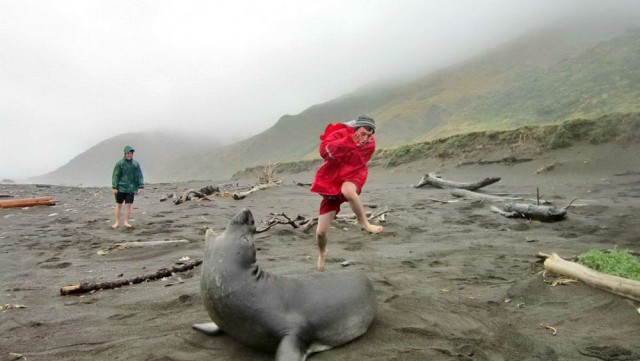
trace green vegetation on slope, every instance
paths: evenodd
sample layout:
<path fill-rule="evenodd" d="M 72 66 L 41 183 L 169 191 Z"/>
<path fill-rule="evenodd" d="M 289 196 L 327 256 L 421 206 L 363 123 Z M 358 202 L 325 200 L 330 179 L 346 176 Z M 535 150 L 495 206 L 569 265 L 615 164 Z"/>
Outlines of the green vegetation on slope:
<path fill-rule="evenodd" d="M 478 150 L 502 149 L 523 146 L 541 149 L 554 149 L 572 146 L 581 142 L 586 142 L 592 144 L 599 144 L 611 141 L 618 141 L 623 143 L 640 142 L 640 113 L 606 115 L 594 120 L 590 119 L 574 119 L 558 124 L 535 126 L 524 126 L 513 130 L 473 132 L 445 137 L 429 142 L 423 142 L 404 145 L 397 147 L 377 150 L 372 160 L 372 165 L 380 165 L 391 167 L 414 161 L 431 158 L 439 158 L 444 159 L 463 155 Z M 320 165 L 321 161 L 318 159 L 295 162 L 287 162 L 279 165 L 278 172 L 295 173 L 316 169 Z M 236 173 L 234 177 L 245 176 L 264 166 L 246 168 Z M 518 161 L 507 157 L 503 161 L 507 163 L 513 163 Z"/>
<path fill-rule="evenodd" d="M 616 139 L 623 142 L 640 141 L 640 113 L 630 113 L 626 114 L 614 114 L 603 116 L 595 120 L 585 119 L 575 119 L 566 121 L 560 124 L 539 126 L 525 126 L 512 130 L 475 132 L 450 136 L 432 141 L 406 145 L 391 149 L 384 149 L 377 152 L 374 159 L 379 163 L 391 166 L 426 158 L 445 158 L 461 155 L 474 149 L 490 147 L 504 147 L 522 144 L 534 145 L 542 148 L 555 149 L 570 146 L 577 142 L 588 142 L 592 144 L 599 144 Z"/>
<path fill-rule="evenodd" d="M 548 124 L 575 118 L 593 118 L 616 112 L 624 113 L 640 111 L 640 54 L 640 30 L 634 30 L 612 39 L 575 50 L 568 41 L 563 51 L 562 44 L 554 44 L 558 51 L 550 52 L 546 43 L 537 48 L 532 44 L 524 49 L 527 59 L 516 55 L 510 60 L 504 50 L 521 47 L 522 43 L 515 42 L 483 57 L 425 78 L 406 88 L 405 97 L 381 108 L 384 124 L 393 125 L 392 144 L 406 143 L 407 137 L 415 141 L 430 140 L 455 134 L 479 131 L 508 129 L 526 125 Z M 536 60 L 535 50 L 549 54 Z M 411 129 L 401 123 L 411 123 Z M 405 127 L 411 131 L 402 133 Z"/>
<path fill-rule="evenodd" d="M 509 86 L 489 96 L 480 105 L 473 107 L 473 114 L 479 122 L 508 118 L 510 124 L 515 126 L 543 122 L 551 122 L 580 117 L 592 117 L 615 112 L 628 112 L 640 110 L 638 102 L 640 98 L 640 42 L 640 31 L 636 30 L 593 47 L 577 56 L 570 57 L 547 69 L 536 69 L 520 73 Z"/>
<path fill-rule="evenodd" d="M 597 271 L 607 274 L 634 280 L 640 281 L 640 262 L 637 257 L 631 254 L 627 251 L 617 250 L 611 250 L 606 252 L 591 250 L 578 256 L 579 263 Z"/>

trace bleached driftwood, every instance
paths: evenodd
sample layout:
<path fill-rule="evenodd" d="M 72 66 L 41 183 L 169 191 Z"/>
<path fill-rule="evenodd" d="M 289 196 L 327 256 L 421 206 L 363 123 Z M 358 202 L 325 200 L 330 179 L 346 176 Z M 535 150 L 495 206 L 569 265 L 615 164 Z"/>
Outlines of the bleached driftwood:
<path fill-rule="evenodd" d="M 559 221 L 564 219 L 567 213 L 566 208 L 558 208 L 553 206 L 517 203 L 509 203 L 504 205 L 503 209 L 494 206 L 490 207 L 492 211 L 509 218 L 523 218 L 532 219 L 549 222 Z"/>
<path fill-rule="evenodd" d="M 281 181 L 281 179 L 277 176 L 276 171 L 280 164 L 278 163 L 269 164 L 264 166 L 262 170 L 256 169 L 253 170 L 253 174 L 258 178 L 258 184 L 266 184 Z"/>
<path fill-rule="evenodd" d="M 491 184 L 498 182 L 501 178 L 498 177 L 486 178 L 480 181 L 471 183 L 469 182 L 457 182 L 444 179 L 434 173 L 428 173 L 422 177 L 421 181 L 413 187 L 419 188 L 427 184 L 437 188 L 449 189 L 464 189 L 473 191 Z"/>
<path fill-rule="evenodd" d="M 240 200 L 245 198 L 252 193 L 261 190 L 282 185 L 282 181 L 277 181 L 273 182 L 267 183 L 257 185 L 245 192 L 239 192 L 233 193 L 233 199 L 236 200 Z"/>
<path fill-rule="evenodd" d="M 564 260 L 554 252 L 544 262 L 545 270 L 561 275 L 574 278 L 590 286 L 598 288 L 633 300 L 640 301 L 640 282 L 616 276 L 601 273 L 580 264 Z"/>
<path fill-rule="evenodd" d="M 153 273 L 128 279 L 121 279 L 116 281 L 97 283 L 89 283 L 87 282 L 79 284 L 65 286 L 60 289 L 61 295 L 66 296 L 65 295 L 85 293 L 105 289 L 111 289 L 144 282 L 157 280 L 162 278 L 171 276 L 173 273 L 184 272 L 192 269 L 198 266 L 202 263 L 201 259 L 192 262 L 188 262 L 181 265 L 161 269 Z"/>
<path fill-rule="evenodd" d="M 155 241 L 150 241 L 128 242 L 116 243 L 109 249 L 119 249 L 134 248 L 138 248 L 152 246 L 172 245 L 189 243 L 189 241 L 185 239 L 177 240 Z"/>
<path fill-rule="evenodd" d="M 499 196 L 495 195 L 481 193 L 463 189 L 452 189 L 450 193 L 455 197 L 460 198 L 469 198 L 495 202 L 506 202 L 520 200 L 524 198 Z"/>

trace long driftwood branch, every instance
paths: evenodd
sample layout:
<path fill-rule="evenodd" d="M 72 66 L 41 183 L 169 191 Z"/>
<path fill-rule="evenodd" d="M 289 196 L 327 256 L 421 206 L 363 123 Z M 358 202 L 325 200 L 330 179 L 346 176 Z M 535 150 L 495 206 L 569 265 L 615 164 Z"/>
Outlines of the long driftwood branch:
<path fill-rule="evenodd" d="M 554 252 L 544 262 L 545 269 L 551 272 L 569 277 L 574 278 L 590 286 L 598 288 L 633 300 L 640 301 L 640 282 L 638 281 L 601 273 L 580 264 L 564 260 Z"/>
<path fill-rule="evenodd" d="M 493 206 L 492 205 L 491 210 L 504 216 L 510 218 L 523 218 L 532 219 L 549 222 L 559 221 L 565 219 L 567 213 L 566 208 L 559 208 L 552 206 L 530 204 L 514 203 L 509 203 L 504 205 L 503 209 Z"/>
<path fill-rule="evenodd" d="M 449 192 L 455 197 L 460 198 L 469 198 L 482 200 L 496 202 L 508 202 L 512 201 L 523 200 L 523 198 L 516 197 L 512 197 L 500 196 L 482 193 L 472 191 L 463 189 L 453 189 Z"/>
<path fill-rule="evenodd" d="M 273 182 L 267 183 L 257 185 L 245 192 L 239 192 L 233 193 L 233 199 L 236 200 L 240 200 L 245 198 L 252 193 L 261 190 L 282 185 L 282 181 L 277 181 Z"/>
<path fill-rule="evenodd" d="M 422 177 L 421 181 L 413 187 L 419 188 L 425 185 L 429 185 L 438 188 L 449 189 L 464 189 L 473 191 L 491 184 L 498 182 L 501 178 L 498 177 L 486 178 L 480 181 L 471 183 L 459 182 L 452 181 L 444 179 L 434 173 L 428 173 Z"/>
<path fill-rule="evenodd" d="M 60 294 L 64 296 L 66 295 L 86 293 L 89 292 L 106 289 L 111 289 L 144 282 L 157 280 L 162 278 L 171 276 L 174 273 L 184 272 L 192 269 L 198 266 L 202 263 L 201 259 L 191 262 L 187 262 L 181 265 L 175 266 L 168 269 L 161 269 L 153 273 L 128 279 L 123 279 L 115 281 L 98 283 L 84 283 L 65 286 L 60 289 Z"/>

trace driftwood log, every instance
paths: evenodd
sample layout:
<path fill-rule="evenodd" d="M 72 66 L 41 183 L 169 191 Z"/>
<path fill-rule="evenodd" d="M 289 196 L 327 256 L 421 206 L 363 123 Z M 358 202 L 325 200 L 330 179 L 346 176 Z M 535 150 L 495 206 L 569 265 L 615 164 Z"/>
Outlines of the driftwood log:
<path fill-rule="evenodd" d="M 450 193 L 455 197 L 460 198 L 469 198 L 482 200 L 496 202 L 510 202 L 524 199 L 523 198 L 513 197 L 500 196 L 482 193 L 472 191 L 463 189 L 452 189 Z"/>
<path fill-rule="evenodd" d="M 60 289 L 60 294 L 64 296 L 67 295 L 84 293 L 106 289 L 112 289 L 120 287 L 144 282 L 157 280 L 162 278 L 171 276 L 173 273 L 184 272 L 192 269 L 198 266 L 202 263 L 201 259 L 190 262 L 187 262 L 181 265 L 174 266 L 168 269 L 167 268 L 161 269 L 153 273 L 128 279 L 123 279 L 115 281 L 98 283 L 84 283 L 65 286 Z"/>
<path fill-rule="evenodd" d="M 36 206 L 43 205 L 50 206 L 55 205 L 56 201 L 53 200 L 49 195 L 45 197 L 26 198 L 18 199 L 6 200 L 0 201 L 0 208 L 26 207 Z"/>
<path fill-rule="evenodd" d="M 461 189 L 454 189 L 450 191 L 454 197 L 461 198 L 468 198 L 486 201 L 491 202 L 501 203 L 505 202 L 526 201 L 530 201 L 534 202 L 538 205 L 544 205 L 546 206 L 551 205 L 551 201 L 539 199 L 534 199 L 519 197 L 504 196 L 500 195 L 482 193 Z"/>
<path fill-rule="evenodd" d="M 211 201 L 212 199 L 209 198 L 204 194 L 193 189 L 188 189 L 188 190 L 184 192 L 182 196 L 173 202 L 177 205 L 192 199 L 191 194 L 193 194 L 195 198 L 198 198 L 203 200 L 207 200 Z"/>
<path fill-rule="evenodd" d="M 434 173 L 428 173 L 422 177 L 421 181 L 413 187 L 419 188 L 425 185 L 429 185 L 437 188 L 450 189 L 464 189 L 473 191 L 494 183 L 498 182 L 501 178 L 498 177 L 486 178 L 480 181 L 471 183 L 459 182 L 452 181 L 444 179 Z"/>
<path fill-rule="evenodd" d="M 555 253 L 552 253 L 544 262 L 545 270 L 552 272 L 556 274 L 574 278 L 590 286 L 598 288 L 636 301 L 640 301 L 640 282 L 616 276 L 601 273 L 579 264 L 565 260 Z"/>
<path fill-rule="evenodd" d="M 273 182 L 259 184 L 253 187 L 249 190 L 244 192 L 237 192 L 233 193 L 233 199 L 236 200 L 240 200 L 245 198 L 252 193 L 261 190 L 282 185 L 282 181 L 275 181 Z"/>
<path fill-rule="evenodd" d="M 550 222 L 559 221 L 565 219 L 567 213 L 566 208 L 558 208 L 553 206 L 517 203 L 509 203 L 504 205 L 503 209 L 494 206 L 490 207 L 492 211 L 509 218 L 522 218 L 533 219 L 541 221 Z"/>

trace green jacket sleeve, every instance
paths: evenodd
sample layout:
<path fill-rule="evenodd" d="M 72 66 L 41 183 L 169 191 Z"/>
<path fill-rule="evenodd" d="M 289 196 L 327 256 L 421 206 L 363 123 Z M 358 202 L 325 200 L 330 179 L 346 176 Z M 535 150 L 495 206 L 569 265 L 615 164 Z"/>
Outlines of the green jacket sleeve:
<path fill-rule="evenodd" d="M 116 189 L 118 188 L 118 184 L 120 179 L 120 175 L 121 171 L 120 162 L 117 162 L 114 168 L 112 175 L 112 189 Z"/>
<path fill-rule="evenodd" d="M 137 174 L 138 184 L 137 188 L 139 189 L 143 189 L 144 187 L 144 179 L 141 167 L 139 163 L 137 165 Z"/>

